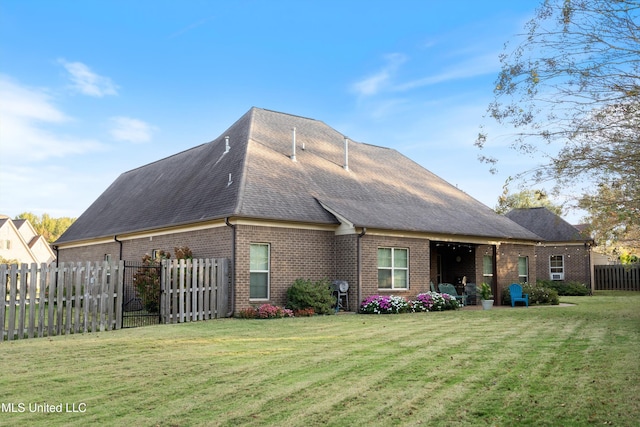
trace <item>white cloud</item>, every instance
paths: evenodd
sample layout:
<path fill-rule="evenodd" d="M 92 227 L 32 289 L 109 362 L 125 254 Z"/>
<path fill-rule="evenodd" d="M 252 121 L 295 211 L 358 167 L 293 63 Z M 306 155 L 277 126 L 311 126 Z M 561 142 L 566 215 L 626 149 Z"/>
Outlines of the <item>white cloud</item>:
<path fill-rule="evenodd" d="M 488 74 L 497 74 L 499 67 L 498 54 L 491 53 L 468 59 L 449 67 L 446 71 L 437 74 L 414 80 L 398 85 L 393 90 L 400 91 L 404 91 L 426 86 L 447 82 L 454 80 L 465 79 Z"/>
<path fill-rule="evenodd" d="M 407 59 L 405 55 L 398 53 L 395 53 L 384 56 L 387 64 L 378 72 L 357 82 L 352 85 L 352 90 L 362 96 L 368 96 L 376 94 L 386 87 L 387 87 L 394 74 L 397 70 Z"/>
<path fill-rule="evenodd" d="M 155 129 L 154 127 L 143 121 L 137 119 L 119 116 L 117 117 L 112 117 L 110 120 L 113 126 L 110 131 L 111 136 L 116 140 L 137 143 L 144 143 L 151 140 L 152 134 Z"/>
<path fill-rule="evenodd" d="M 103 146 L 95 140 L 59 135 L 46 128 L 71 121 L 71 119 L 53 105 L 51 98 L 46 91 L 21 85 L 8 77 L 0 75 L 0 119 L 2 123 L 0 127 L 0 138 L 2 145 L 3 157 L 6 159 L 14 157 L 22 162 L 39 161 L 54 157 L 63 157 L 70 154 L 77 154 L 99 149 Z"/>
<path fill-rule="evenodd" d="M 68 62 L 62 58 L 57 61 L 70 73 L 70 77 L 73 84 L 74 89 L 82 94 L 95 97 L 102 97 L 106 95 L 117 95 L 118 86 L 113 83 L 110 78 L 99 75 L 95 73 L 86 65 L 80 62 Z"/>

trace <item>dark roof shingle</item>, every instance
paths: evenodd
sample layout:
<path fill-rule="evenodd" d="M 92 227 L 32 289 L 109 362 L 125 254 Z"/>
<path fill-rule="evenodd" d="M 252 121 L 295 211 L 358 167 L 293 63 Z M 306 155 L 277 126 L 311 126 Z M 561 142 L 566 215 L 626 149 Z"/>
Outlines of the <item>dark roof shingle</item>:
<path fill-rule="evenodd" d="M 537 240 L 538 236 L 485 206 L 393 149 L 349 141 L 349 171 L 344 168 L 345 155 L 344 136 L 321 121 L 257 108 L 252 108 L 216 140 L 124 173 L 88 208 L 56 243 L 62 243 L 235 216 L 326 224 L 337 224 L 337 220 L 322 204 L 357 226 L 387 229 L 473 236 Z M 296 131 L 297 149 L 295 162 L 291 159 L 293 127 Z M 229 136 L 230 150 L 225 154 L 225 136 Z"/>
<path fill-rule="evenodd" d="M 567 222 L 559 216 L 544 207 L 538 207 L 534 208 L 521 208 L 512 210 L 505 215 L 506 217 L 538 235 L 545 241 L 555 242 L 588 241 L 592 239 L 587 236 L 584 236 L 577 228 Z"/>

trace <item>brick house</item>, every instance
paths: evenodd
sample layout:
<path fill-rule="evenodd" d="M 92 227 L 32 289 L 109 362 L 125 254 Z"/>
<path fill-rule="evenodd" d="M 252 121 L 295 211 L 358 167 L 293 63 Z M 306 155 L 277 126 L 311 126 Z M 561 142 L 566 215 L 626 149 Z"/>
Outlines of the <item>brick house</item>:
<path fill-rule="evenodd" d="M 540 236 L 542 240 L 535 250 L 536 264 L 536 277 L 543 280 L 576 281 L 591 286 L 591 262 L 593 239 L 582 234 L 580 230 L 546 208 L 542 207 L 532 208 L 515 209 L 506 214 L 508 218 Z"/>
<path fill-rule="evenodd" d="M 286 290 L 296 278 L 342 280 L 349 282 L 349 309 L 356 310 L 360 300 L 372 294 L 396 294 L 411 298 L 430 289 L 430 283 L 459 283 L 464 276 L 470 282 L 491 281 L 495 292 L 518 279 L 518 263 L 521 258 L 533 259 L 539 236 L 497 213 L 394 150 L 352 141 L 321 121 L 257 108 L 251 109 L 215 140 L 122 174 L 78 219 L 55 244 L 59 261 L 100 260 L 109 257 L 139 261 L 145 253 L 161 250 L 172 252 L 175 246 L 189 245 L 195 257 L 225 257 L 232 260 L 232 310 L 267 302 L 284 305 Z M 528 272 L 535 281 L 535 268 Z"/>
<path fill-rule="evenodd" d="M 48 242 L 43 236 L 38 234 L 30 222 L 24 219 L 11 220 L 7 215 L 0 215 L 0 258 L 9 261 L 13 261 L 29 264 L 34 263 L 39 264 L 43 263 L 48 264 L 55 261 L 55 255 Z"/>

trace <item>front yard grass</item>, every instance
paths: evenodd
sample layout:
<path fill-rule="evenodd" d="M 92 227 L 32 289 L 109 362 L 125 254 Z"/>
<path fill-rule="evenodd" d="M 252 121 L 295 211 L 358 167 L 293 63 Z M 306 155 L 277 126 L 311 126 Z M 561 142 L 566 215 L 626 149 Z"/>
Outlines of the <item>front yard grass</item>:
<path fill-rule="evenodd" d="M 162 325 L 93 334 L 79 334 L 0 343 L 0 425 L 63 426 L 109 425 L 120 426 L 195 426 L 282 425 L 292 426 L 415 425 L 598 425 L 635 426 L 640 418 L 640 293 L 611 292 L 582 297 L 562 297 L 574 306 L 528 307 L 390 315 L 348 315 L 262 320 L 229 319 L 176 325 Z M 64 412 L 32 411 L 45 403 Z"/>

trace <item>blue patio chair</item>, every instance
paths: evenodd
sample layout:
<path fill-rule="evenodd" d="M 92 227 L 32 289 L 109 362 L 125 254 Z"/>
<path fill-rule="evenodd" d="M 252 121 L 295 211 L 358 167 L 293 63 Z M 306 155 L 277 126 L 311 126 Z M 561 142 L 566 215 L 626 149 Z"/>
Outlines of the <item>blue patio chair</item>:
<path fill-rule="evenodd" d="M 516 302 L 520 301 L 525 303 L 528 308 L 528 294 L 523 294 L 522 292 L 523 290 L 521 285 L 514 283 L 509 286 L 509 290 L 511 299 L 511 304 L 513 308 Z"/>
<path fill-rule="evenodd" d="M 452 296 L 457 300 L 459 301 L 461 305 L 464 305 L 464 297 L 463 295 L 459 295 L 456 290 L 454 285 L 447 283 L 441 283 L 437 285 L 440 292 L 441 293 L 446 293 Z"/>

